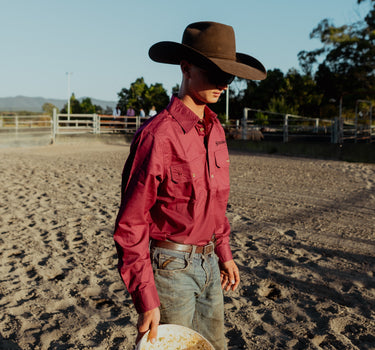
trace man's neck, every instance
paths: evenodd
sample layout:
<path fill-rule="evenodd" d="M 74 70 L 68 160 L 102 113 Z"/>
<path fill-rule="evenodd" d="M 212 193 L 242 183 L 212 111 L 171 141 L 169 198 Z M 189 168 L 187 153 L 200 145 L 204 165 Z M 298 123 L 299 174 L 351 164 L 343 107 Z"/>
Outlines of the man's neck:
<path fill-rule="evenodd" d="M 204 118 L 205 104 L 201 103 L 196 103 L 196 102 L 190 95 L 186 94 L 179 94 L 178 96 L 183 103 L 191 110 L 201 119 L 203 119 Z"/>

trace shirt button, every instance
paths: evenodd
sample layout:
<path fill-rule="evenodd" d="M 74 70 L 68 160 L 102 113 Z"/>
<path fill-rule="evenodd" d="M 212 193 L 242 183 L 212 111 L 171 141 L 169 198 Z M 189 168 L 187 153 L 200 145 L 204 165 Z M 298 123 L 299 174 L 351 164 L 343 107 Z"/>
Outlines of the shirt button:
<path fill-rule="evenodd" d="M 192 177 L 195 177 L 196 176 L 195 173 L 192 173 Z"/>
<path fill-rule="evenodd" d="M 214 178 L 214 174 L 211 174 L 211 178 Z"/>

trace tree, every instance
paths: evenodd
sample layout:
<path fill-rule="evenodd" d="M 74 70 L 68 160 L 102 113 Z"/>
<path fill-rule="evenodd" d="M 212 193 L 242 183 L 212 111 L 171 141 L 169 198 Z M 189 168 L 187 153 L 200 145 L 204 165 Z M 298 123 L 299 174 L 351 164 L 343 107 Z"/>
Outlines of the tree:
<path fill-rule="evenodd" d="M 82 113 L 80 104 L 79 100 L 77 100 L 74 93 L 72 93 L 70 100 L 70 113 L 73 114 L 80 114 Z M 68 104 L 65 104 L 62 110 L 61 109 L 61 113 L 68 113 Z"/>
<path fill-rule="evenodd" d="M 166 91 L 160 83 L 156 83 L 156 84 L 151 85 L 149 89 L 145 92 L 145 97 L 144 102 L 146 110 L 148 110 L 153 106 L 155 106 L 156 110 L 159 111 L 164 108 L 165 108 L 169 101 L 169 97 Z"/>
<path fill-rule="evenodd" d="M 96 113 L 101 114 L 103 113 L 103 109 L 101 106 L 97 105 L 93 105 L 91 99 L 89 98 L 84 98 L 81 103 L 80 105 L 81 109 L 81 113 L 86 114 L 92 114 Z"/>
<path fill-rule="evenodd" d="M 295 69 L 290 69 L 285 76 L 285 83 L 281 90 L 281 95 L 285 100 L 285 104 L 291 108 L 291 111 L 286 113 L 295 114 L 306 116 L 320 116 L 319 109 L 322 99 L 322 94 L 318 91 L 316 83 L 309 74 L 302 75 Z"/>
<path fill-rule="evenodd" d="M 42 110 L 47 114 L 52 116 L 53 114 L 53 109 L 56 109 L 58 113 L 58 108 L 56 106 L 51 103 L 44 103 L 42 107 Z"/>
<path fill-rule="evenodd" d="M 124 88 L 118 93 L 119 99 L 118 103 L 120 110 L 125 113 L 128 108 L 134 108 L 137 115 L 142 107 L 143 109 L 144 101 L 144 96 L 146 89 L 147 91 L 147 86 L 144 81 L 143 77 L 140 77 L 136 81 L 132 83 L 129 89 Z"/>
<path fill-rule="evenodd" d="M 248 81 L 246 90 L 244 91 L 243 98 L 244 107 L 249 107 L 259 109 L 264 109 L 268 104 L 271 98 L 280 98 L 282 95 L 283 89 L 285 89 L 285 82 L 284 75 L 281 70 L 277 69 L 268 71 L 266 79 L 259 82 L 252 81 Z"/>
<path fill-rule="evenodd" d="M 169 98 L 166 91 L 160 83 L 153 84 L 149 88 L 144 81 L 143 77 L 135 79 L 137 80 L 132 83 L 129 89 L 124 88 L 118 93 L 119 99 L 118 103 L 121 110 L 124 111 L 131 107 L 135 110 L 137 115 L 142 107 L 145 110 L 149 110 L 153 105 L 159 111 L 166 106 L 169 101 Z"/>
<path fill-rule="evenodd" d="M 371 9 L 364 19 L 348 25 L 344 25 L 340 27 L 336 27 L 327 19 L 322 20 L 315 29 L 311 32 L 310 37 L 319 39 L 322 43 L 323 47 L 309 52 L 301 51 L 298 55 L 301 66 L 305 73 L 310 74 L 314 71 L 314 67 L 318 65 L 315 76 L 318 89 L 322 91 L 323 95 L 323 102 L 327 104 L 330 99 L 334 98 L 338 101 L 343 95 L 347 95 L 342 103 L 353 107 L 356 99 L 370 99 L 374 97 L 375 89 L 375 0 L 357 0 L 358 4 L 367 1 L 371 2 Z M 319 65 L 318 58 L 324 59 Z"/>
<path fill-rule="evenodd" d="M 87 114 L 102 113 L 103 111 L 102 107 L 98 105 L 93 105 L 91 99 L 87 97 L 82 100 L 82 102 L 76 99 L 74 93 L 73 93 L 70 99 L 70 109 L 71 109 L 70 113 L 73 114 Z M 61 113 L 67 113 L 68 107 L 66 103 L 61 111 Z"/>
<path fill-rule="evenodd" d="M 175 94 L 179 93 L 180 87 L 180 86 L 181 85 L 177 84 L 173 87 L 172 88 L 172 94 Z"/>
<path fill-rule="evenodd" d="M 88 114 L 92 114 L 96 112 L 96 108 L 95 107 L 92 103 L 90 98 L 84 98 L 80 104 L 81 109 L 81 113 Z"/>

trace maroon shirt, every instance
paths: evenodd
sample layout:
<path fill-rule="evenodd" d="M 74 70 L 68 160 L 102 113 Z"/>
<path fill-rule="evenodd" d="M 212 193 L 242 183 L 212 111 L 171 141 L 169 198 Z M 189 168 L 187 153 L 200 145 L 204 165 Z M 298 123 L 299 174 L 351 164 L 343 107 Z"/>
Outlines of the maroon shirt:
<path fill-rule="evenodd" d="M 230 225 L 225 215 L 229 192 L 229 158 L 224 131 L 215 113 L 206 106 L 204 122 L 174 95 L 168 107 L 156 116 L 145 123 L 135 136 L 123 172 L 122 195 L 121 206 L 117 217 L 114 237 L 118 253 L 120 274 L 132 296 L 135 307 L 139 313 L 158 307 L 160 303 L 154 281 L 149 250 L 149 239 L 168 240 L 184 244 L 207 245 L 215 233 L 216 238 L 216 253 L 222 263 L 232 259 L 229 243 Z"/>

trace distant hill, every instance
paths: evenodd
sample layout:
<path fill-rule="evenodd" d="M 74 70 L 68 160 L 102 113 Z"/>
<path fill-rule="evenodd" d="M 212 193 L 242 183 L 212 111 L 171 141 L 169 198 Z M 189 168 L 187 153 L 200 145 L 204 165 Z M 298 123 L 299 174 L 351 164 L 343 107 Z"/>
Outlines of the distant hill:
<path fill-rule="evenodd" d="M 44 103 L 50 103 L 56 106 L 59 110 L 62 109 L 68 100 L 48 98 L 38 97 L 14 96 L 16 97 L 0 97 L 0 111 L 9 111 L 13 112 L 22 111 L 39 112 L 43 112 L 42 107 Z M 104 109 L 106 109 L 108 105 L 111 109 L 115 108 L 117 101 L 107 101 L 91 98 L 92 104 L 101 106 Z M 86 97 L 82 97 L 77 99 L 80 101 Z"/>

